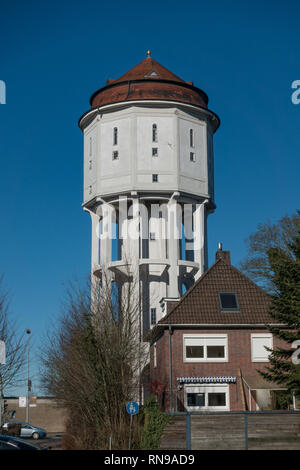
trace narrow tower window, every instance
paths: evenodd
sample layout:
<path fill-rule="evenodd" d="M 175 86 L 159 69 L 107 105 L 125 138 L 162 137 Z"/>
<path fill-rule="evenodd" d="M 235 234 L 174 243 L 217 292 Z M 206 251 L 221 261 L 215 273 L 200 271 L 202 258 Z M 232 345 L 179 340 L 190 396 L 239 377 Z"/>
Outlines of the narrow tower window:
<path fill-rule="evenodd" d="M 195 153 L 194 152 L 190 152 L 190 160 L 191 162 L 195 162 L 196 160 Z"/>
<path fill-rule="evenodd" d="M 193 129 L 190 129 L 190 147 L 194 147 L 194 133 Z"/>
<path fill-rule="evenodd" d="M 158 148 L 157 147 L 153 147 L 152 150 L 152 156 L 154 157 L 158 157 Z"/>
<path fill-rule="evenodd" d="M 153 124 L 152 127 L 152 142 L 157 142 L 157 124 Z"/>
<path fill-rule="evenodd" d="M 158 182 L 158 174 L 153 174 L 152 177 L 152 181 L 154 182 Z"/>
<path fill-rule="evenodd" d="M 156 308 L 151 308 L 151 325 L 155 325 L 156 323 Z"/>
<path fill-rule="evenodd" d="M 89 156 L 92 156 L 92 137 L 90 137 L 89 140 Z"/>
<path fill-rule="evenodd" d="M 113 145 L 117 145 L 118 143 L 118 128 L 116 127 L 114 127 L 113 132 Z"/>
<path fill-rule="evenodd" d="M 117 160 L 119 157 L 118 151 L 113 151 L 112 154 L 113 160 Z"/>

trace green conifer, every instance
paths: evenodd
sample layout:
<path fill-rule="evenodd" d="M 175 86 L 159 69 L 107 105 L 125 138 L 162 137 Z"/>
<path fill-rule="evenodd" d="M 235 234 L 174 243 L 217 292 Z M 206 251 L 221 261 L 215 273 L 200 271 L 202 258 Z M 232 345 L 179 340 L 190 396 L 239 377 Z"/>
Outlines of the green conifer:
<path fill-rule="evenodd" d="M 268 255 L 269 260 L 273 273 L 273 283 L 275 287 L 275 292 L 272 296 L 272 301 L 270 311 L 271 316 L 274 320 L 268 328 L 272 334 L 292 346 L 289 347 L 278 347 L 272 350 L 268 349 L 271 353 L 269 357 L 270 364 L 267 368 L 267 372 L 261 372 L 265 379 L 284 385 L 291 392 L 300 397 L 300 297 L 300 231 L 290 245 L 290 252 L 288 253 L 279 248 L 273 248 L 269 250 Z"/>

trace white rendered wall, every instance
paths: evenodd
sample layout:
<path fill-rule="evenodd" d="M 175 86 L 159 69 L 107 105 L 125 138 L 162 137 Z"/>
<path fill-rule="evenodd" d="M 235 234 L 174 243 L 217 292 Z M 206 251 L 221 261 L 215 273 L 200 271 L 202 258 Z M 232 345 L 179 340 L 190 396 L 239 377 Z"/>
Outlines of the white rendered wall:
<path fill-rule="evenodd" d="M 131 190 L 146 191 L 180 191 L 192 194 L 196 196 L 211 197 L 210 191 L 213 190 L 213 174 L 212 138 L 204 115 L 199 112 L 199 119 L 193 114 L 172 107 L 165 109 L 156 108 L 152 109 L 133 106 L 129 108 L 100 115 L 84 130 L 84 204 L 98 195 L 102 197 L 107 195 L 124 193 Z M 152 126 L 157 123 L 158 141 L 152 143 Z M 190 147 L 189 140 L 189 129 L 194 130 L 194 148 Z M 118 145 L 113 145 L 113 130 L 115 126 L 118 130 Z M 158 157 L 152 157 L 152 147 L 158 148 Z M 195 152 L 195 162 L 190 161 L 190 151 Z M 152 174 L 158 174 L 158 182 L 152 182 Z M 118 151 L 118 159 L 113 160 L 113 151 Z M 212 175 L 209 181 L 208 169 L 212 170 Z M 92 155 L 90 155 L 90 144 L 92 138 Z"/>

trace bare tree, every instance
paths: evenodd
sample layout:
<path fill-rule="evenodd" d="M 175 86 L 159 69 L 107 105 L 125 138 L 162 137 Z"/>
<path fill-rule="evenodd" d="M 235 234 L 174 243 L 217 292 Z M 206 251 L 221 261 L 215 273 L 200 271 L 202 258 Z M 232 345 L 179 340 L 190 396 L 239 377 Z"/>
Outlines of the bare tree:
<path fill-rule="evenodd" d="M 9 311 L 8 295 L 3 288 L 3 275 L 0 278 L 0 340 L 4 342 L 5 344 L 6 357 L 5 364 L 0 364 L 0 388 L 1 398 L 3 398 L 6 389 L 10 387 L 16 387 L 24 383 L 24 367 L 26 359 L 25 348 L 26 347 L 23 336 L 18 334 L 16 324 Z M 4 403 L 2 399 L 0 403 Z"/>
<path fill-rule="evenodd" d="M 101 286 L 93 286 L 92 293 L 89 285 L 82 288 L 77 284 L 71 286 L 67 293 L 67 299 L 64 304 L 63 313 L 54 333 L 48 335 L 47 344 L 42 356 L 43 369 L 42 382 L 46 391 L 59 399 L 68 412 L 67 430 L 64 440 L 64 448 L 75 449 L 107 449 L 111 436 L 114 449 L 126 449 L 128 445 L 128 416 L 125 403 L 138 398 L 141 375 L 147 361 L 147 346 L 140 341 L 139 306 L 138 290 L 133 282 L 128 282 L 129 276 L 114 280 L 114 289 L 109 276 L 102 270 Z"/>
<path fill-rule="evenodd" d="M 300 211 L 298 211 L 290 216 L 286 215 L 281 218 L 275 223 L 268 222 L 259 224 L 256 232 L 252 233 L 245 241 L 247 246 L 247 256 L 240 262 L 239 267 L 243 272 L 255 282 L 260 284 L 266 291 L 273 292 L 274 286 L 272 281 L 273 277 L 273 272 L 269 260 L 268 253 L 271 248 L 280 248 L 284 252 L 290 255 L 290 245 L 300 229 Z"/>

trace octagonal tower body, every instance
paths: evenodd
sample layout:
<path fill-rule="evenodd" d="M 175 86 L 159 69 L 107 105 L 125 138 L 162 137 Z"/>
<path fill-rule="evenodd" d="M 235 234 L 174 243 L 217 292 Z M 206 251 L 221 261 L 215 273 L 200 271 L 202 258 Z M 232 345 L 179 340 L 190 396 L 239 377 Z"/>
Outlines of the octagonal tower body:
<path fill-rule="evenodd" d="M 139 64 L 117 80 L 108 80 L 106 86 L 95 92 L 90 99 L 91 109 L 80 118 L 79 124 L 84 134 L 84 209 L 90 212 L 92 220 L 92 280 L 100 279 L 103 269 L 111 282 L 120 277 L 124 286 L 134 277 L 141 301 L 141 327 L 145 332 L 165 315 L 163 299 L 178 299 L 207 268 L 207 242 L 206 225 L 207 215 L 215 210 L 214 194 L 213 135 L 219 125 L 219 118 L 207 108 L 208 99 L 205 93 L 190 82 L 185 82 L 148 56 Z"/>

